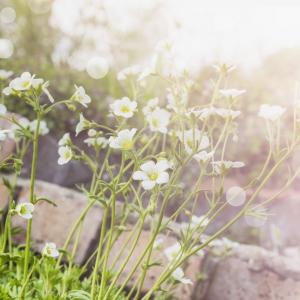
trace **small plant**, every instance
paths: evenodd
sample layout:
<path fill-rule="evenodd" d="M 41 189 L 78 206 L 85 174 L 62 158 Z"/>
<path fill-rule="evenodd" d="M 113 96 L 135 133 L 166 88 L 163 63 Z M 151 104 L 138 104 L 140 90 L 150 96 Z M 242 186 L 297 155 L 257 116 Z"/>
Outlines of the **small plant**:
<path fill-rule="evenodd" d="M 185 276 L 183 266 L 191 255 L 200 255 L 206 247 L 221 241 L 229 247 L 235 244 L 226 239 L 215 241 L 233 224 L 241 217 L 266 218 L 268 205 L 282 191 L 288 187 L 299 172 L 291 173 L 281 191 L 269 199 L 257 203 L 257 197 L 276 172 L 288 164 L 288 160 L 299 142 L 298 111 L 293 112 L 293 130 L 283 143 L 280 127 L 281 120 L 286 112 L 283 107 L 262 105 L 258 114 L 266 123 L 269 153 L 262 168 L 246 187 L 235 186 L 225 191 L 224 181 L 233 169 L 245 167 L 245 162 L 228 160 L 227 151 L 229 143 L 237 138 L 238 119 L 242 113 L 235 108 L 245 91 L 233 89 L 224 89 L 223 84 L 234 67 L 220 64 L 216 68 L 218 76 L 211 99 L 203 106 L 189 107 L 189 95 L 194 84 L 185 72 L 178 74 L 166 74 L 159 68 L 139 72 L 135 66 L 119 73 L 118 78 L 127 96 L 112 102 L 110 106 L 111 126 L 86 119 L 84 111 L 79 114 L 79 121 L 75 129 L 76 135 L 86 135 L 84 142 L 94 151 L 87 153 L 74 144 L 70 133 L 65 133 L 58 143 L 59 165 L 63 165 L 72 160 L 84 161 L 93 175 L 90 185 L 80 187 L 87 199 L 86 206 L 73 226 L 61 250 L 49 240 L 41 254 L 34 254 L 31 249 L 32 220 L 38 201 L 45 201 L 55 206 L 51 199 L 39 198 L 35 193 L 35 184 L 39 137 L 48 133 L 45 117 L 59 106 L 64 105 L 76 114 L 79 110 L 87 107 L 91 101 L 84 88 L 76 86 L 74 93 L 69 99 L 57 101 L 50 94 L 49 83 L 26 72 L 12 80 L 3 90 L 0 107 L 1 117 L 11 123 L 10 128 L 0 130 L 0 140 L 15 139 L 16 152 L 0 163 L 2 168 L 14 169 L 14 178 L 2 180 L 10 192 L 9 208 L 1 234 L 0 255 L 1 264 L 0 289 L 1 299 L 79 299 L 102 300 L 136 299 L 172 299 L 172 289 L 179 283 L 190 285 L 193 281 Z M 81 233 L 80 226 L 93 205 L 102 205 L 104 212 L 97 250 L 89 260 L 94 261 L 91 274 L 87 273 L 87 266 L 80 267 L 73 263 Z M 14 200 L 14 193 L 24 157 L 31 143 L 33 146 L 29 203 L 16 204 Z M 150 290 L 143 294 L 144 281 L 151 267 L 161 264 L 153 256 L 154 249 L 163 248 L 162 234 L 172 234 L 178 238 L 178 242 L 163 251 L 169 262 L 163 268 Z M 4 103 L 4 96 L 14 95 L 31 107 L 37 117 L 31 121 L 7 112 Z M 123 230 L 131 228 L 131 237 L 126 246 L 128 250 L 117 268 L 109 264 L 111 249 Z M 121 280 L 121 276 L 138 244 L 146 222 L 150 223 L 151 235 L 143 251 L 139 253 L 127 277 Z M 13 230 L 10 218 L 23 218 L 27 220 L 26 246 L 13 247 Z M 209 237 L 206 233 L 207 227 L 229 206 L 239 207 L 237 214 Z M 168 91 L 159 98 L 148 97 L 147 87 L 156 80 L 161 91 Z M 188 222 L 181 224 L 180 232 L 173 231 L 171 225 L 184 212 Z M 207 202 L 208 208 L 200 217 L 195 215 L 196 203 L 201 200 Z M 186 170 L 197 170 L 192 187 L 185 176 Z M 123 200 L 121 217 L 117 216 L 117 199 Z M 1 80 L 3 85 L 12 74 L 2 70 Z M 212 188 L 207 192 L 202 186 L 208 179 Z M 137 272 L 137 281 L 129 288 L 128 283 Z M 130 213 L 138 217 L 134 225 L 130 223 Z M 41 94 L 48 96 L 49 103 L 41 103 Z M 166 209 L 172 205 L 174 213 L 167 217 Z M 74 237 L 76 242 L 72 250 L 69 244 Z"/>

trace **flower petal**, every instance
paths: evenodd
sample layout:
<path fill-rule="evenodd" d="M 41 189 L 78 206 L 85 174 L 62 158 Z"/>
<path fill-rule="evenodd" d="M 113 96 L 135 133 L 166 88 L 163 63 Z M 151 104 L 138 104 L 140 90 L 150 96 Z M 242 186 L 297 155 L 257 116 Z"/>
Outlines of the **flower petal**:
<path fill-rule="evenodd" d="M 156 181 L 156 183 L 161 184 L 167 183 L 169 180 L 169 174 L 167 172 L 163 172 L 161 173 L 160 173 Z"/>
<path fill-rule="evenodd" d="M 170 163 L 165 159 L 161 160 L 159 160 L 156 165 L 157 170 L 160 172 L 162 172 L 170 168 Z"/>
<path fill-rule="evenodd" d="M 142 171 L 137 171 L 133 173 L 132 178 L 135 180 L 147 180 L 149 179 L 147 175 L 147 174 Z"/>
<path fill-rule="evenodd" d="M 151 171 L 155 168 L 155 164 L 154 161 L 149 161 L 145 162 L 145 163 L 141 165 L 140 169 L 143 171 L 147 172 Z"/>
<path fill-rule="evenodd" d="M 147 181 L 142 181 L 142 185 L 145 190 L 150 190 L 155 186 L 155 182 L 154 181 L 146 180 Z"/>

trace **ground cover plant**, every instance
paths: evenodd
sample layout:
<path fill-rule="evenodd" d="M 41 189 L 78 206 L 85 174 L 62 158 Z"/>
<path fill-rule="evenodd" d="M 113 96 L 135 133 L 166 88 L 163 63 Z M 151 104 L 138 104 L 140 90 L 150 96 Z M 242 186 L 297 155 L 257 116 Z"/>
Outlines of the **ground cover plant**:
<path fill-rule="evenodd" d="M 296 103 L 293 111 L 274 105 L 263 105 L 258 109 L 257 122 L 264 128 L 269 146 L 269 151 L 264 163 L 247 185 L 225 189 L 224 182 L 231 172 L 244 167 L 246 163 L 238 159 L 229 160 L 228 145 L 235 142 L 238 148 L 239 123 L 244 117 L 236 107 L 246 91 L 227 88 L 228 78 L 235 67 L 223 64 L 214 66 L 216 76 L 213 80 L 214 88 L 206 103 L 200 106 L 190 106 L 190 94 L 194 83 L 186 72 L 169 74 L 157 66 L 147 69 L 142 69 L 135 66 L 124 69 L 117 75 L 125 93 L 122 98 L 111 100 L 109 111 L 111 123 L 103 124 L 87 118 L 84 111 L 92 101 L 84 87 L 75 85 L 73 94 L 67 99 L 53 99 L 50 83 L 28 72 L 13 74 L 9 71 L 1 70 L 0 77 L 2 89 L 0 112 L 1 118 L 10 124 L 9 128 L 0 130 L 0 143 L 12 138 L 16 144 L 16 152 L 0 162 L 1 170 L 13 170 L 13 176 L 3 178 L 3 182 L 10 192 L 9 207 L 1 233 L 0 256 L 1 263 L 0 290 L 1 299 L 90 299 L 94 300 L 141 299 L 172 299 L 175 286 L 179 284 L 193 284 L 192 280 L 184 275 L 184 264 L 191 255 L 202 255 L 207 248 L 218 243 L 229 227 L 241 218 L 264 221 L 268 216 L 267 205 L 289 186 L 300 171 L 291 167 L 290 158 L 299 143 L 299 108 Z M 40 136 L 50 133 L 44 118 L 61 106 L 65 106 L 78 117 L 74 138 L 68 131 L 59 139 L 58 160 L 52 164 L 66 165 L 72 160 L 80 160 L 88 166 L 92 174 L 90 185 L 78 187 L 86 196 L 86 206 L 79 218 L 73 225 L 65 244 L 60 247 L 49 241 L 40 253 L 33 253 L 31 246 L 32 219 L 38 202 L 44 201 L 55 206 L 55 200 L 35 195 L 36 166 Z M 81 226 L 88 212 L 95 205 L 100 205 L 104 212 L 97 250 L 83 267 L 73 263 L 81 233 Z M 24 157 L 32 146 L 30 197 L 26 203 L 16 203 L 14 196 Z M 153 251 L 160 247 L 169 261 L 150 289 L 145 294 L 143 288 L 149 269 L 162 263 L 153 257 Z M 125 247 L 129 248 L 128 255 L 122 256 L 123 247 L 119 248 L 121 262 L 118 267 L 109 265 L 111 249 L 121 233 L 129 228 L 131 233 Z M 284 170 L 287 175 L 285 184 L 269 198 L 258 202 L 259 194 L 275 173 Z M 139 242 L 145 223 L 150 224 L 151 235 L 143 252 L 139 254 L 131 270 L 124 280 L 119 280 Z M 6 105 L 12 95 L 30 106 L 35 116 L 32 120 L 7 112 Z M 12 218 L 23 218 L 27 220 L 26 245 L 14 245 L 13 238 L 16 229 L 12 227 Z M 223 211 L 232 207 L 238 207 L 237 213 L 212 234 L 207 235 L 207 229 Z M 84 141 L 93 151 L 85 152 L 71 141 L 79 135 L 84 136 Z M 158 81 L 159 97 L 151 98 L 147 96 L 147 87 Z M 170 247 L 163 248 L 162 235 L 174 235 L 178 241 Z M 174 232 L 171 225 L 184 212 L 187 222 L 181 223 L 180 231 Z M 191 168 L 197 171 L 192 185 L 185 181 L 184 173 Z M 287 136 L 281 136 L 282 119 L 288 120 L 292 125 Z M 199 215 L 194 214 L 198 201 L 205 201 L 208 208 Z M 117 201 L 123 201 L 121 218 L 117 209 Z M 128 285 L 132 277 L 138 271 L 138 276 L 133 286 Z M 211 183 L 211 189 L 204 189 L 202 185 L 205 180 Z M 173 214 L 166 216 L 166 207 L 173 207 Z M 233 247 L 235 243 L 223 238 L 228 247 Z M 130 224 L 130 215 L 136 216 L 136 223 Z M 69 248 L 72 238 L 76 241 L 73 247 Z"/>

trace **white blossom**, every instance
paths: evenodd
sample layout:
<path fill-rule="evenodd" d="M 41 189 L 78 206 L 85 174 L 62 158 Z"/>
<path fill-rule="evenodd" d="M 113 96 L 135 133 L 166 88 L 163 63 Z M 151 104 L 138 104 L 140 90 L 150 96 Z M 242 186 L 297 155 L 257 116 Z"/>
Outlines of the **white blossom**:
<path fill-rule="evenodd" d="M 187 153 L 190 154 L 194 151 L 199 151 L 204 149 L 208 147 L 210 143 L 208 138 L 206 134 L 202 134 L 200 130 L 196 128 L 197 129 L 184 130 L 186 131 L 182 132 L 178 131 L 177 134 L 178 137 L 184 145 Z"/>
<path fill-rule="evenodd" d="M 18 77 L 12 80 L 10 83 L 9 87 L 14 90 L 19 91 L 25 91 L 30 89 L 31 87 L 36 88 L 43 83 L 43 79 L 37 79 L 36 80 L 35 75 L 32 75 L 28 72 L 23 72 L 20 77 Z"/>
<path fill-rule="evenodd" d="M 61 146 L 65 146 L 69 144 L 70 142 L 71 144 L 71 140 L 70 135 L 69 133 L 65 133 L 62 138 L 58 141 L 58 145 Z"/>
<path fill-rule="evenodd" d="M 182 269 L 182 268 L 179 267 L 177 268 L 173 271 L 171 275 L 175 280 L 180 282 L 184 284 L 193 284 L 193 281 L 192 283 L 191 279 L 185 277 L 184 273 Z"/>
<path fill-rule="evenodd" d="M 59 156 L 58 163 L 59 165 L 63 165 L 67 163 L 71 160 L 73 156 L 72 149 L 68 146 L 61 146 L 63 147 L 59 147 L 58 152 Z"/>
<path fill-rule="evenodd" d="M 151 98 L 153 99 L 148 100 L 147 104 L 145 106 L 142 111 L 143 111 L 143 113 L 146 117 L 149 113 L 153 112 L 156 108 L 158 108 L 159 99 L 157 97 L 155 98 Z"/>
<path fill-rule="evenodd" d="M 180 109 L 182 107 L 186 104 L 188 99 L 188 95 L 187 91 L 180 91 L 178 95 L 175 96 L 172 92 L 169 92 L 166 97 L 168 102 L 167 107 L 168 109 L 172 110 L 177 113 Z"/>
<path fill-rule="evenodd" d="M 31 203 L 21 203 L 16 206 L 16 209 L 15 209 L 18 215 L 25 219 L 30 219 L 32 218 L 32 214 L 34 210 L 34 205 Z"/>
<path fill-rule="evenodd" d="M 16 139 L 18 134 L 17 134 L 21 129 L 30 129 L 30 125 L 31 123 L 27 118 L 23 117 L 17 120 L 19 125 L 15 124 L 12 125 L 10 129 L 9 136 L 12 139 Z"/>
<path fill-rule="evenodd" d="M 200 216 L 193 215 L 191 219 L 191 227 L 194 228 L 197 226 L 204 227 L 206 227 L 209 223 L 209 219 L 208 217 L 204 215 Z"/>
<path fill-rule="evenodd" d="M 80 119 L 78 124 L 77 125 L 75 129 L 76 135 L 76 136 L 81 132 L 89 127 L 89 121 L 86 119 L 85 118 L 81 112 L 80 117 Z"/>
<path fill-rule="evenodd" d="M 136 110 L 137 106 L 137 102 L 135 101 L 130 100 L 128 97 L 123 97 L 122 99 L 118 99 L 113 102 L 110 106 L 111 109 L 113 114 L 117 116 L 120 116 L 126 118 L 131 118 Z"/>
<path fill-rule="evenodd" d="M 245 92 L 246 94 L 246 90 L 229 89 L 222 89 L 219 91 L 221 95 L 225 97 L 225 98 L 234 99 L 244 94 Z"/>
<path fill-rule="evenodd" d="M 134 143 L 133 139 L 135 134 L 137 130 L 138 129 L 134 128 L 130 130 L 128 129 L 122 130 L 119 132 L 118 132 L 116 137 L 111 136 L 109 139 L 109 144 L 111 148 L 116 149 L 127 150 L 131 150 L 133 147 Z"/>
<path fill-rule="evenodd" d="M 188 118 L 189 117 L 192 115 L 193 115 L 203 121 L 204 120 L 213 115 L 217 115 L 217 110 L 215 107 L 211 106 L 211 107 L 200 108 L 194 107 L 188 110 L 185 114 Z"/>
<path fill-rule="evenodd" d="M 0 80 L 5 80 L 9 78 L 9 77 L 13 75 L 13 72 L 11 71 L 9 71 L 1 69 L 0 72 Z"/>
<path fill-rule="evenodd" d="M 44 256 L 51 257 L 55 258 L 59 256 L 59 250 L 58 252 L 57 247 L 55 243 L 46 243 L 42 251 L 42 253 Z"/>
<path fill-rule="evenodd" d="M 90 96 L 86 94 L 85 89 L 81 86 L 77 87 L 75 84 L 75 89 L 76 89 L 75 93 L 72 98 L 77 102 L 84 106 L 86 108 L 91 101 L 91 100 Z"/>
<path fill-rule="evenodd" d="M 213 157 L 214 153 L 214 151 L 209 152 L 203 151 L 201 151 L 197 153 L 192 157 L 199 162 L 204 163 L 206 162 Z"/>
<path fill-rule="evenodd" d="M 5 87 L 2 91 L 3 94 L 7 96 L 11 95 L 13 91 L 13 90 L 10 86 L 6 86 L 8 87 Z"/>
<path fill-rule="evenodd" d="M 39 134 L 41 135 L 45 135 L 49 133 L 49 128 L 47 127 L 47 123 L 43 120 L 41 120 L 40 123 L 39 130 Z M 29 127 L 32 132 L 36 132 L 35 131 L 37 127 L 37 122 L 38 122 L 37 120 L 33 120 L 32 123 L 31 121 Z"/>
<path fill-rule="evenodd" d="M 100 147 L 101 145 L 101 148 L 105 148 L 108 144 L 108 139 L 107 139 L 104 137 L 98 136 L 100 137 L 90 137 L 84 140 L 84 144 L 85 142 L 89 147 L 92 146 L 98 146 Z"/>
<path fill-rule="evenodd" d="M 231 240 L 225 237 L 220 238 L 222 239 L 216 239 L 212 240 L 209 244 L 210 247 L 221 247 L 226 249 L 227 250 L 236 248 L 239 244 L 238 243 Z"/>
<path fill-rule="evenodd" d="M 216 161 L 212 162 L 214 172 L 217 174 L 220 174 L 224 172 L 225 171 L 229 170 L 231 168 L 240 168 L 245 166 L 246 165 L 242 162 L 238 161 L 235 162 L 231 161 L 226 161 L 222 160 L 224 161 Z"/>
<path fill-rule="evenodd" d="M 168 130 L 167 127 L 170 121 L 170 118 L 171 114 L 167 110 L 159 108 L 156 108 L 155 110 L 150 113 L 147 114 L 146 119 L 149 124 L 150 130 L 156 132 L 167 133 Z"/>
<path fill-rule="evenodd" d="M 169 164 L 167 160 L 163 159 L 164 160 L 159 160 L 156 164 L 155 162 L 151 160 L 146 162 L 140 166 L 140 170 L 133 173 L 133 179 L 142 181 L 142 185 L 145 190 L 151 190 L 156 185 L 164 184 L 168 182 L 169 180 L 169 174 L 165 171 L 169 168 Z"/>
<path fill-rule="evenodd" d="M 169 261 L 173 261 L 175 259 L 181 254 L 182 250 L 182 249 L 181 245 L 177 242 L 175 244 L 165 249 L 164 252 L 165 255 Z"/>
<path fill-rule="evenodd" d="M 234 119 L 238 117 L 241 113 L 242 112 L 230 109 L 222 108 L 217 108 L 216 111 L 217 114 L 223 118 L 230 118 Z"/>
<path fill-rule="evenodd" d="M 260 106 L 260 109 L 258 115 L 263 118 L 270 121 L 275 121 L 279 119 L 283 114 L 286 110 L 287 109 L 278 105 L 272 105 L 264 104 Z"/>

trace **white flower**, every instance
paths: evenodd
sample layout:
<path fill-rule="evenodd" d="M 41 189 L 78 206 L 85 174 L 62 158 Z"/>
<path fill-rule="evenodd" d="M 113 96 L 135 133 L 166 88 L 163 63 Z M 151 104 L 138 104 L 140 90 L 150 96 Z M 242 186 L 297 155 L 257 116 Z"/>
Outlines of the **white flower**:
<path fill-rule="evenodd" d="M 247 92 L 246 91 L 246 90 L 229 89 L 223 89 L 219 91 L 221 95 L 225 97 L 225 98 L 234 99 Z"/>
<path fill-rule="evenodd" d="M 217 108 L 216 111 L 217 114 L 222 117 L 226 119 L 226 118 L 230 118 L 234 119 L 238 117 L 241 113 L 240 111 L 230 110 L 232 109 L 221 108 Z"/>
<path fill-rule="evenodd" d="M 40 78 L 33 78 L 32 83 L 32 87 L 35 89 L 39 88 L 44 82 L 44 80 Z"/>
<path fill-rule="evenodd" d="M 67 163 L 72 159 L 73 155 L 71 148 L 67 146 L 61 146 L 63 147 L 59 147 L 58 152 L 59 156 L 58 163 L 59 165 L 63 165 Z"/>
<path fill-rule="evenodd" d="M 137 171 L 133 173 L 133 179 L 136 180 L 140 180 L 142 181 L 142 185 L 145 190 L 151 190 L 156 184 L 160 185 L 161 184 L 167 183 L 169 180 L 169 174 L 165 171 L 170 168 L 168 167 L 170 166 L 168 161 L 166 160 L 159 160 L 156 164 L 155 162 L 151 160 L 152 161 L 148 161 L 140 166 L 141 171 Z"/>
<path fill-rule="evenodd" d="M 214 153 L 214 151 L 208 152 L 204 151 L 200 151 L 200 152 L 195 154 L 193 157 L 193 158 L 199 162 L 204 163 L 206 162 L 213 157 Z"/>
<path fill-rule="evenodd" d="M 101 148 L 105 148 L 108 144 L 108 139 L 104 138 L 106 137 L 90 137 L 84 140 L 84 144 L 85 142 L 89 147 L 92 146 L 101 146 Z"/>
<path fill-rule="evenodd" d="M 11 95 L 13 91 L 13 89 L 9 86 L 7 87 L 5 87 L 2 91 L 3 94 L 7 96 Z"/>
<path fill-rule="evenodd" d="M 49 133 L 49 128 L 48 130 L 47 124 L 43 119 L 40 123 L 39 132 L 40 135 L 45 135 Z M 35 121 L 30 122 L 29 127 L 32 132 L 36 132 L 35 131 L 37 127 L 37 120 L 33 120 Z"/>
<path fill-rule="evenodd" d="M 58 251 L 55 243 L 46 243 L 42 251 L 42 253 L 44 256 L 51 257 L 55 258 L 59 256 L 59 251 Z"/>
<path fill-rule="evenodd" d="M 0 104 L 0 116 L 3 115 L 5 115 L 6 114 L 7 110 L 6 106 L 4 104 Z"/>
<path fill-rule="evenodd" d="M 191 229 L 195 229 L 197 227 L 206 227 L 208 225 L 209 221 L 209 220 L 205 215 L 201 216 L 198 217 L 198 216 L 193 215 L 191 219 L 190 223 L 184 222 L 180 224 L 181 229 L 184 231 L 188 230 L 189 228 Z"/>
<path fill-rule="evenodd" d="M 144 115 L 146 116 L 150 113 L 153 112 L 158 106 L 159 100 L 157 97 L 149 100 L 148 101 L 146 105 L 143 109 L 143 111 L 142 109 Z"/>
<path fill-rule="evenodd" d="M 131 66 L 124 69 L 120 71 L 117 75 L 117 79 L 120 81 L 126 80 L 129 77 L 135 76 L 139 74 L 140 72 L 140 67 L 136 65 L 135 66 Z"/>
<path fill-rule="evenodd" d="M 137 130 L 138 129 L 134 128 L 130 130 L 128 129 L 123 130 L 119 132 L 118 133 L 116 137 L 112 137 L 112 135 L 109 139 L 109 144 L 111 148 L 116 149 L 126 150 L 130 150 L 132 149 L 134 144 L 133 139 L 134 136 Z"/>
<path fill-rule="evenodd" d="M 0 80 L 3 80 L 8 79 L 12 74 L 13 76 L 13 72 L 11 71 L 9 71 L 1 69 L 0 72 Z"/>
<path fill-rule="evenodd" d="M 137 106 L 137 102 L 135 101 L 131 101 L 128 97 L 124 97 L 121 99 L 115 100 L 110 106 L 111 109 L 114 115 L 119 116 L 126 118 L 131 118 L 136 110 Z"/>
<path fill-rule="evenodd" d="M 32 75 L 28 72 L 23 72 L 20 77 L 18 77 L 12 80 L 10 83 L 9 87 L 14 90 L 19 91 L 24 91 L 28 90 L 32 87 L 35 88 L 39 87 L 39 85 L 43 83 L 43 79 L 35 79 L 35 75 Z"/>
<path fill-rule="evenodd" d="M 217 109 L 215 107 L 211 106 L 212 107 L 200 108 L 202 109 L 198 108 L 195 107 L 186 112 L 186 116 L 191 117 L 189 116 L 193 115 L 203 121 L 204 120 L 213 115 L 217 115 Z"/>
<path fill-rule="evenodd" d="M 179 267 L 178 269 L 177 267 L 171 275 L 175 280 L 180 282 L 184 284 L 193 284 L 193 281 L 192 283 L 191 279 L 184 277 L 185 276 L 183 271 L 182 268 Z"/>
<path fill-rule="evenodd" d="M 173 245 L 169 247 L 164 250 L 164 253 L 168 260 L 171 261 L 175 259 L 181 254 L 182 250 L 182 249 L 181 245 L 178 242 Z"/>
<path fill-rule="evenodd" d="M 204 134 L 201 134 L 201 131 L 198 129 L 191 129 L 189 130 L 185 130 L 183 133 L 179 131 L 177 134 L 178 138 L 180 139 L 183 144 L 184 142 L 185 149 L 188 154 L 192 154 L 191 153 L 196 150 L 199 151 L 204 149 L 208 147 L 209 145 L 209 141 L 208 137 Z"/>
<path fill-rule="evenodd" d="M 34 210 L 34 205 L 31 203 L 22 203 L 17 205 L 15 211 L 16 209 L 17 214 L 25 219 L 30 219 L 32 218 L 32 214 Z"/>
<path fill-rule="evenodd" d="M 211 241 L 209 244 L 210 247 L 221 247 L 227 249 L 227 250 L 235 248 L 239 245 L 237 242 L 232 241 L 229 239 L 225 237 L 220 238 L 222 239 L 216 239 Z"/>
<path fill-rule="evenodd" d="M 193 215 L 191 219 L 191 227 L 194 228 L 197 226 L 204 227 L 206 227 L 209 223 L 209 218 L 204 215 L 197 217 L 199 216 Z"/>
<path fill-rule="evenodd" d="M 23 117 L 17 120 L 20 126 L 16 125 L 18 124 L 13 124 L 10 129 L 9 136 L 12 139 L 16 139 L 18 136 L 19 131 L 20 133 L 21 127 L 25 129 L 30 129 L 30 125 L 31 123 L 27 118 Z"/>
<path fill-rule="evenodd" d="M 265 104 L 261 105 L 258 115 L 263 118 L 270 121 L 275 121 L 279 119 L 283 114 L 286 110 L 286 108 L 276 105 L 272 105 Z"/>
<path fill-rule="evenodd" d="M 230 188 L 229 188 L 226 193 L 226 200 L 230 205 L 235 206 L 239 206 L 243 205 L 246 200 L 246 194 L 245 190 L 238 186 L 234 186 Z"/>
<path fill-rule="evenodd" d="M 97 131 L 96 130 L 92 128 L 93 129 L 89 129 L 88 132 L 88 136 L 91 137 L 95 137 L 97 135 Z"/>
<path fill-rule="evenodd" d="M 226 171 L 231 168 L 240 168 L 245 166 L 246 165 L 242 162 L 238 161 L 235 162 L 231 161 L 214 161 L 216 162 L 212 162 L 214 172 L 217 174 L 221 174 L 222 172 Z"/>
<path fill-rule="evenodd" d="M 85 119 L 82 113 L 80 115 L 80 119 L 78 124 L 77 125 L 75 130 L 76 134 L 76 136 L 81 132 L 89 127 L 89 121 Z"/>
<path fill-rule="evenodd" d="M 90 96 L 86 94 L 85 89 L 81 86 L 77 87 L 75 84 L 75 89 L 76 89 L 75 93 L 72 98 L 75 101 L 79 103 L 85 107 L 87 107 L 91 100 Z"/>
<path fill-rule="evenodd" d="M 176 112 L 177 112 L 181 109 L 180 108 L 184 107 L 187 102 L 188 98 L 188 93 L 185 91 L 180 91 L 179 95 L 176 95 L 176 97 L 173 93 L 169 92 L 166 97 L 168 102 L 167 108 Z"/>
<path fill-rule="evenodd" d="M 71 142 L 70 134 L 69 133 L 65 133 L 62 138 L 58 141 L 58 146 L 64 146 L 70 144 L 68 143 L 72 143 Z"/>
<path fill-rule="evenodd" d="M 150 130 L 155 132 L 157 131 L 163 133 L 167 133 L 167 127 L 170 121 L 170 118 L 171 114 L 167 110 L 159 108 L 156 108 L 153 112 L 149 113 L 146 117 L 147 122 L 149 123 L 150 129 Z"/>

